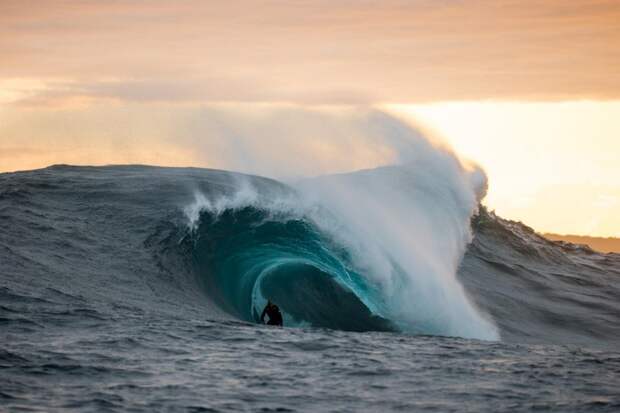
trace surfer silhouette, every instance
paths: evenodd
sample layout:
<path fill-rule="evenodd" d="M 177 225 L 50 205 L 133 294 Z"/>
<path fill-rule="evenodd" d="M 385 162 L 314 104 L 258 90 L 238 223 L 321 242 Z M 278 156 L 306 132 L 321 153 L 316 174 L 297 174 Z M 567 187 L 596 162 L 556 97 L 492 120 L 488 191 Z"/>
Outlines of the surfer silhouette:
<path fill-rule="evenodd" d="M 269 299 L 262 313 L 260 319 L 263 324 L 265 316 L 266 314 L 269 318 L 267 325 L 271 325 L 282 326 L 283 322 L 282 315 L 277 305 L 273 304 Z"/>

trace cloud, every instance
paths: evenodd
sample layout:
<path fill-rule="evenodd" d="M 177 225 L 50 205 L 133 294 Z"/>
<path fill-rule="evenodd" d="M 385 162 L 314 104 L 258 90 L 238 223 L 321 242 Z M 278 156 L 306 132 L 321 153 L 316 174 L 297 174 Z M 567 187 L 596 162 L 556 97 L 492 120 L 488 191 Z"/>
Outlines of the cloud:
<path fill-rule="evenodd" d="M 170 80 L 162 79 L 118 80 L 66 81 L 50 80 L 37 88 L 15 88 L 13 93 L 8 94 L 17 105 L 28 107 L 70 107 L 81 102 L 106 102 L 115 101 L 131 103 L 150 102 L 185 103 L 266 102 L 294 102 L 306 104 L 366 104 L 374 101 L 371 96 L 352 90 L 324 89 L 318 86 L 315 90 L 295 89 L 266 89 L 251 82 L 227 79 L 201 78 L 197 79 L 182 79 Z"/>
<path fill-rule="evenodd" d="M 200 1 L 99 2 L 70 0 L 42 2 L 35 7 L 24 1 L 6 0 L 0 3 L 0 78 L 50 79 L 47 87 L 21 104 L 82 98 L 163 101 L 286 101 L 319 103 L 418 102 L 470 99 L 608 99 L 620 97 L 620 56 L 616 51 L 619 40 L 620 3 L 614 0 L 438 1 L 367 1 L 261 2 L 260 7 L 249 1 L 204 2 Z"/>

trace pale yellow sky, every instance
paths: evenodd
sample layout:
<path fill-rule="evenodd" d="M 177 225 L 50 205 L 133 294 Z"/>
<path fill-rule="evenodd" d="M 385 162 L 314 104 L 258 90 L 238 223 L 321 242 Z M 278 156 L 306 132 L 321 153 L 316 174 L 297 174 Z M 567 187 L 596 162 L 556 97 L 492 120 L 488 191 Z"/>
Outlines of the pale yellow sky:
<path fill-rule="evenodd" d="M 486 203 L 501 215 L 522 220 L 540 231 L 620 236 L 620 52 L 620 2 L 613 0 L 468 0 L 458 1 L 418 0 L 268 1 L 260 2 L 233 0 L 221 2 L 155 0 L 146 2 L 124 1 L 54 0 L 39 3 L 5 0 L 0 2 L 0 171 L 34 168 L 54 163 L 96 164 L 137 162 L 164 165 L 223 166 L 225 154 L 200 155 L 192 145 L 200 146 L 200 109 L 225 103 L 245 106 L 248 115 L 254 105 L 281 103 L 301 105 L 358 105 L 384 108 L 423 125 L 450 142 L 459 154 L 482 164 L 490 178 L 490 190 Z M 363 165 L 369 154 L 361 152 L 348 166 Z"/>
<path fill-rule="evenodd" d="M 434 131 L 450 143 L 457 153 L 480 164 L 489 175 L 490 189 L 485 203 L 503 216 L 521 220 L 540 231 L 615 236 L 620 236 L 620 101 L 597 102 L 593 101 L 537 103 L 495 102 L 453 102 L 422 105 L 391 105 L 387 107 L 405 118 L 412 119 Z"/>

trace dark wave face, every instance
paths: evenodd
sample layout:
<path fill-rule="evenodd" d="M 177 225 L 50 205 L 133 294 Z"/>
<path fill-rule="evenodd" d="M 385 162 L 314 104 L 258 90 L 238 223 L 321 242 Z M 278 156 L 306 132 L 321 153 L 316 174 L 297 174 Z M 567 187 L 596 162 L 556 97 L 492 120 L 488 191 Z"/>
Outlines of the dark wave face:
<path fill-rule="evenodd" d="M 482 309 L 490 313 L 500 329 L 502 340 L 521 342 L 594 345 L 592 344 L 612 345 L 620 343 L 620 254 L 604 254 L 595 252 L 586 246 L 550 241 L 523 224 L 502 219 L 482 208 L 472 222 L 475 237 L 469 246 L 459 270 L 459 275 L 470 295 Z"/>

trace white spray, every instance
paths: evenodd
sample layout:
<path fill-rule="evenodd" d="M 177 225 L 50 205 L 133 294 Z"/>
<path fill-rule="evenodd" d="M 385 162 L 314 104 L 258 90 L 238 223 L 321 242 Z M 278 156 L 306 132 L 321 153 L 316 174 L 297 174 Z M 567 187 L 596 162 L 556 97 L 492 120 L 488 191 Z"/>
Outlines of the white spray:
<path fill-rule="evenodd" d="M 456 276 L 458 266 L 471 239 L 470 220 L 486 190 L 486 177 L 478 167 L 467 167 L 450 151 L 433 143 L 412 127 L 382 112 L 353 110 L 323 111 L 294 108 L 265 109 L 262 116 L 247 117 L 233 110 L 204 113 L 207 135 L 201 142 L 210 149 L 231 157 L 220 166 L 287 179 L 300 192 L 301 199 L 268 200 L 264 208 L 296 210 L 308 217 L 352 254 L 356 267 L 380 293 L 382 315 L 391 319 L 404 329 L 414 332 L 497 340 L 497 330 L 469 301 Z M 208 200 L 199 194 L 195 204 L 185 210 L 191 220 L 195 220 L 201 207 L 216 211 L 263 202 L 246 182 L 239 184 L 239 192 L 227 198 Z M 304 179 L 298 177 L 338 172 L 352 172 L 364 167 L 371 168 L 362 171 Z M 328 217 L 318 211 L 316 204 L 330 211 Z M 237 151 L 241 158 L 233 157 Z"/>

